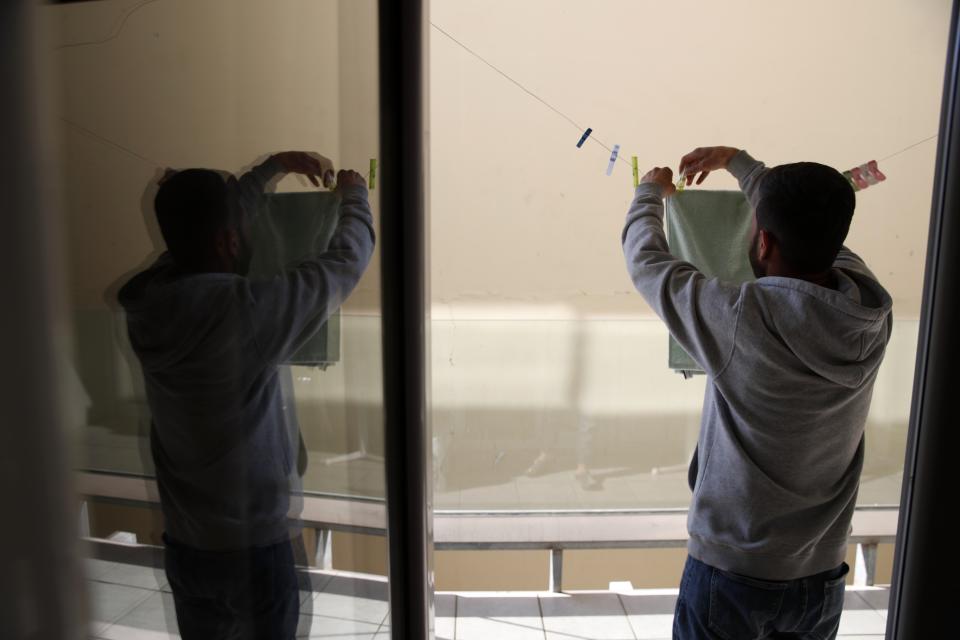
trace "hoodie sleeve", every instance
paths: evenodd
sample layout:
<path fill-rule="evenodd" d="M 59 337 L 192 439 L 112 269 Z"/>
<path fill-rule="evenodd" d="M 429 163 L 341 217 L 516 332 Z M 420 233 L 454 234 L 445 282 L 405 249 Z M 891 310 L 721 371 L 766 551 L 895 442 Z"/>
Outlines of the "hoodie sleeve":
<path fill-rule="evenodd" d="M 739 150 L 731 159 L 726 169 L 738 180 L 739 186 L 747 198 L 751 206 L 755 210 L 759 200 L 759 185 L 768 171 L 764 163 L 756 160 L 743 150 Z"/>
<path fill-rule="evenodd" d="M 366 187 L 357 185 L 341 190 L 340 218 L 327 250 L 301 262 L 298 266 L 272 279 L 249 283 L 252 299 L 251 316 L 256 343 L 268 364 L 277 364 L 293 353 L 336 311 L 357 285 L 371 258 L 375 242 L 375 235 Z"/>
<path fill-rule="evenodd" d="M 708 279 L 691 264 L 670 254 L 663 227 L 662 189 L 659 185 L 646 183 L 638 186 L 626 220 L 622 241 L 628 272 L 637 290 L 663 321 L 679 344 L 713 377 L 719 377 L 732 356 L 740 310 L 740 287 L 723 283 L 717 279 Z"/>
<path fill-rule="evenodd" d="M 251 221 L 258 215 L 262 207 L 264 192 L 269 182 L 284 171 L 279 162 L 271 156 L 261 163 L 242 175 L 238 180 L 239 199 L 243 210 Z"/>

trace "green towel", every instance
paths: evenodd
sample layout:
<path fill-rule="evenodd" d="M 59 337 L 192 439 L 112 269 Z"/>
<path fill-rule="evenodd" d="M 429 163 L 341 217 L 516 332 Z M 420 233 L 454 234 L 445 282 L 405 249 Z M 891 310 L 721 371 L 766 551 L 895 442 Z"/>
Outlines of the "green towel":
<path fill-rule="evenodd" d="M 251 232 L 253 255 L 250 271 L 251 278 L 269 278 L 295 266 L 301 260 L 327 248 L 338 222 L 340 199 L 338 195 L 328 192 L 266 193 Z M 340 359 L 340 313 L 338 309 L 321 327 L 285 364 L 326 367 Z"/>
<path fill-rule="evenodd" d="M 666 200 L 666 218 L 668 243 L 672 254 L 694 265 L 709 278 L 716 277 L 722 280 L 738 284 L 754 279 L 748 256 L 753 211 L 742 191 L 716 191 L 695 189 L 677 193 Z M 669 342 L 669 367 L 688 377 L 694 373 L 703 373 L 702 369 L 670 335 Z"/>

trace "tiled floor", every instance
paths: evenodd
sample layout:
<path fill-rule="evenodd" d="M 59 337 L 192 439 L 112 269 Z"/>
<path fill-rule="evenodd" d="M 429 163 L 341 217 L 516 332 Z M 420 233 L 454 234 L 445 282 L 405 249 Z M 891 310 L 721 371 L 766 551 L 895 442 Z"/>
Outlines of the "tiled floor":
<path fill-rule="evenodd" d="M 570 594 L 534 593 L 439 593 L 436 598 L 436 638 L 446 640 L 654 640 L 670 638 L 676 590 L 639 590 L 623 592 L 581 592 Z M 109 640 L 167 640 L 178 637 L 172 600 L 162 570 L 88 559 L 88 592 L 91 608 L 90 638 Z M 312 591 L 302 591 L 301 624 L 297 637 L 348 640 L 389 640 L 389 628 L 386 581 L 380 579 L 334 572 L 311 572 Z M 841 640 L 882 640 L 885 632 L 888 591 L 883 588 L 848 589 L 839 636 Z"/>

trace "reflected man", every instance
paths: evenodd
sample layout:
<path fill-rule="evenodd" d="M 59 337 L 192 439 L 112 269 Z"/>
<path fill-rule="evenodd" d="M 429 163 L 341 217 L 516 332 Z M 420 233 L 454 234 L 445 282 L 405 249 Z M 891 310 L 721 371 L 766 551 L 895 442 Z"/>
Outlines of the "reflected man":
<path fill-rule="evenodd" d="M 339 222 L 328 247 L 274 278 L 256 282 L 246 277 L 252 258 L 250 224 L 269 182 L 286 173 L 305 174 L 315 186 L 333 180 L 332 164 L 320 155 L 288 151 L 272 156 L 240 178 L 204 168 L 169 172 L 161 182 L 153 205 L 168 252 L 122 287 L 118 297 L 126 312 L 130 341 L 141 364 L 152 418 L 151 445 L 164 518 L 165 568 L 174 598 L 179 629 L 183 638 L 294 638 L 299 616 L 299 597 L 291 538 L 300 532 L 288 520 L 291 475 L 296 472 L 296 451 L 287 432 L 277 366 L 321 327 L 355 287 L 371 259 L 375 238 L 365 180 L 353 171 L 339 171 L 336 187 L 341 198 Z"/>
<path fill-rule="evenodd" d="M 839 171 L 807 161 L 768 169 L 745 152 L 729 147 L 698 148 L 682 158 L 679 170 L 689 185 L 698 174 L 697 185 L 712 171 L 726 169 L 737 178 L 755 213 L 749 256 L 756 280 L 738 286 L 707 278 L 692 265 L 671 255 L 664 235 L 662 199 L 675 193 L 671 169 L 653 168 L 637 188 L 621 237 L 628 270 L 637 289 L 661 318 L 679 344 L 702 366 L 708 377 L 697 450 L 690 468 L 689 554 L 681 582 L 674 623 L 674 639 L 835 638 L 842 612 L 848 538 L 864 456 L 864 430 L 875 380 L 892 329 L 891 298 L 861 259 L 843 246 L 854 212 L 855 192 Z"/>

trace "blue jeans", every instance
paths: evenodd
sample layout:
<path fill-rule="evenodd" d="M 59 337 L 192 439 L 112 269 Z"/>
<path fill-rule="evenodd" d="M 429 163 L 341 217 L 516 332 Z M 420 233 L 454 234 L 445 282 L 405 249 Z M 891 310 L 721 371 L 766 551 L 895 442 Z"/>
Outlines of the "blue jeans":
<path fill-rule="evenodd" d="M 299 591 L 291 542 L 286 541 L 270 546 L 223 552 L 199 550 L 174 541 L 164 535 L 166 574 L 172 591 L 180 635 L 185 640 L 201 639 L 206 640 L 293 640 L 299 620 Z"/>
<path fill-rule="evenodd" d="M 673 632 L 673 640 L 756 640 L 768 638 L 779 640 L 833 640 L 837 634 L 844 601 L 845 576 L 850 570 L 846 563 L 826 572 L 790 581 L 771 581 L 752 578 L 717 569 L 688 556 L 681 583 L 675 614 Z"/>

